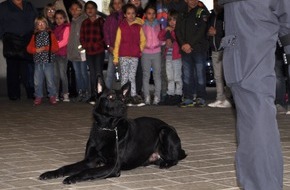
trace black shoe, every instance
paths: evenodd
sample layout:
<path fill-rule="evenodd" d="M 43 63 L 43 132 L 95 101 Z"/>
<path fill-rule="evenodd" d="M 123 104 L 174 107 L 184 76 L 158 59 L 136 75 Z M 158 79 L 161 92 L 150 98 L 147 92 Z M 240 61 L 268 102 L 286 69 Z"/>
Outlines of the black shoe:
<path fill-rule="evenodd" d="M 20 100 L 20 97 L 14 96 L 8 98 L 12 101 L 15 101 Z"/>

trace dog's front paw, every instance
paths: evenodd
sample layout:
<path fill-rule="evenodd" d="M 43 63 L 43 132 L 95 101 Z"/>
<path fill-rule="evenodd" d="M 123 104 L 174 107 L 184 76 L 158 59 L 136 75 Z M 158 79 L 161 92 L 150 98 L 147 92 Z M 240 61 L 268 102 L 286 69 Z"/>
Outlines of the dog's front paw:
<path fill-rule="evenodd" d="M 39 178 L 40 180 L 44 180 L 53 179 L 60 177 L 59 173 L 56 171 L 50 171 L 46 172 L 40 175 Z"/>
<path fill-rule="evenodd" d="M 67 185 L 71 184 L 74 184 L 79 181 L 81 180 L 76 176 L 70 176 L 68 177 L 63 180 L 63 184 L 69 184 Z"/>

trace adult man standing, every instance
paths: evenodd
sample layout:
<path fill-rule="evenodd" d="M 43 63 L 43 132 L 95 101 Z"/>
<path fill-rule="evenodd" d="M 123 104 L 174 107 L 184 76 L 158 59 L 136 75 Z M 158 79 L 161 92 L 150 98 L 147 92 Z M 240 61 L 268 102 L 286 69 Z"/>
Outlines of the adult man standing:
<path fill-rule="evenodd" d="M 279 35 L 281 41 L 284 46 L 289 58 L 290 48 L 290 14 L 289 10 L 290 4 L 290 0 L 219 0 L 219 3 L 224 5 L 225 15 L 225 31 L 226 35 L 221 43 L 224 48 L 224 56 L 223 60 L 225 77 L 228 86 L 230 86 L 235 102 L 237 114 L 237 133 L 238 147 L 236 155 L 236 168 L 238 180 L 245 190 L 282 190 L 283 186 L 283 161 L 279 133 L 276 118 L 276 109 L 274 104 L 275 96 L 275 88 L 276 80 L 274 68 L 275 62 L 275 53 L 276 44 Z"/>
<path fill-rule="evenodd" d="M 8 0 L 0 3 L 0 37 L 3 41 L 3 53 L 6 59 L 7 65 L 7 80 L 8 96 L 10 100 L 16 100 L 20 99 L 20 88 L 21 80 L 24 85 L 26 89 L 27 97 L 32 98 L 34 93 L 33 72 L 33 64 L 32 57 L 26 53 L 26 46 L 30 39 L 33 32 L 34 26 L 34 20 L 37 16 L 37 12 L 30 2 L 23 0 Z"/>

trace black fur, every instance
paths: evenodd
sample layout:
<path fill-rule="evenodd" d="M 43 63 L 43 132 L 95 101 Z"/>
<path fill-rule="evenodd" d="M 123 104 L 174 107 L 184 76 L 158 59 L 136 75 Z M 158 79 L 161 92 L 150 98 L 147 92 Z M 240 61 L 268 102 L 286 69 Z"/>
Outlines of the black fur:
<path fill-rule="evenodd" d="M 69 184 L 87 180 L 100 179 L 111 177 L 116 177 L 120 176 L 121 170 L 129 170 L 141 166 L 145 166 L 151 164 L 157 165 L 161 168 L 168 168 L 177 164 L 179 160 L 183 159 L 187 156 L 181 146 L 180 139 L 175 129 L 159 119 L 148 117 L 142 117 L 131 120 L 126 118 L 126 106 L 124 102 L 126 98 L 130 95 L 130 83 L 125 84 L 120 90 L 112 90 L 106 89 L 103 79 L 99 77 L 96 88 L 97 92 L 97 100 L 94 109 L 94 117 L 95 121 L 91 130 L 89 138 L 86 147 L 85 157 L 82 161 L 69 165 L 64 166 L 56 170 L 46 172 L 40 175 L 39 179 L 44 180 L 67 176 L 62 183 Z"/>

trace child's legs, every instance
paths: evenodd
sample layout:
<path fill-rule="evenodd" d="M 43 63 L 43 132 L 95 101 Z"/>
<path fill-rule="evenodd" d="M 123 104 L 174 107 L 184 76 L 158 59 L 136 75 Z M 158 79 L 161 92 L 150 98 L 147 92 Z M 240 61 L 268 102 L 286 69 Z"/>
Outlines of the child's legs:
<path fill-rule="evenodd" d="M 129 78 L 129 67 L 130 69 L 129 64 L 130 64 L 129 62 L 129 58 L 125 57 L 120 57 L 119 60 L 120 65 L 121 79 L 121 86 L 122 86 L 128 82 Z"/>
<path fill-rule="evenodd" d="M 141 59 L 143 74 L 143 89 L 144 97 L 146 97 L 150 96 L 149 87 L 150 73 L 152 64 L 151 59 L 151 54 L 144 54 L 144 52 Z"/>
<path fill-rule="evenodd" d="M 72 61 L 73 67 L 75 72 L 76 86 L 77 91 L 81 90 L 82 77 L 81 76 L 81 69 L 80 67 L 82 62 L 80 61 Z"/>
<path fill-rule="evenodd" d="M 96 54 L 95 59 L 95 63 L 96 75 L 99 76 L 103 77 L 103 71 L 104 63 L 105 53 L 104 52 Z"/>
<path fill-rule="evenodd" d="M 60 76 L 59 65 L 60 63 L 56 60 L 53 65 L 54 65 L 54 82 L 56 87 L 57 95 L 57 96 L 59 95 L 60 83 Z"/>
<path fill-rule="evenodd" d="M 89 83 L 88 74 L 87 63 L 85 61 L 81 61 L 83 62 L 80 62 L 80 66 L 81 78 L 82 83 L 80 87 L 80 89 L 84 90 L 82 91 L 87 91 L 88 89 Z"/>
<path fill-rule="evenodd" d="M 67 94 L 68 92 L 68 84 L 67 71 L 68 59 L 65 57 L 61 56 L 57 56 L 57 57 L 59 64 L 60 77 L 62 84 L 62 92 L 63 94 Z"/>
<path fill-rule="evenodd" d="M 115 67 L 113 63 L 113 54 L 111 53 L 109 53 L 108 60 L 108 66 L 107 70 L 105 83 L 106 83 L 107 88 L 111 89 L 113 84 L 114 77 L 115 77 L 114 73 L 115 71 Z"/>
<path fill-rule="evenodd" d="M 153 70 L 153 74 L 154 82 L 155 89 L 154 96 L 159 98 L 160 100 L 161 88 L 161 53 L 155 53 L 157 54 L 152 54 L 151 57 L 153 58 L 151 58 Z"/>
<path fill-rule="evenodd" d="M 94 96 L 95 94 L 96 77 L 96 73 L 95 62 L 94 64 L 95 60 L 95 55 L 86 55 L 88 67 L 89 67 L 90 75 L 90 82 L 91 90 L 90 88 L 91 92 L 91 96 Z"/>
<path fill-rule="evenodd" d="M 129 80 L 131 83 L 131 95 L 132 97 L 136 96 L 136 73 L 138 65 L 138 58 L 132 57 L 128 60 L 130 60 L 129 67 L 130 67 L 129 70 Z"/>
<path fill-rule="evenodd" d="M 183 82 L 182 81 L 182 63 L 181 59 L 174 59 L 176 60 L 172 60 L 172 64 L 174 72 L 174 76 L 175 88 L 175 93 L 173 94 L 178 95 L 182 95 Z"/>
<path fill-rule="evenodd" d="M 43 68 L 43 64 L 41 63 L 36 63 L 35 65 L 34 78 L 34 82 L 35 94 L 34 94 L 36 98 L 42 98 L 43 96 L 43 85 L 44 77 Z"/>
<path fill-rule="evenodd" d="M 54 96 L 56 96 L 56 89 L 54 81 L 54 74 L 53 67 L 53 63 L 46 63 L 45 66 L 44 70 L 44 74 L 46 79 L 48 94 L 49 97 Z"/>
<path fill-rule="evenodd" d="M 174 76 L 174 72 L 173 63 L 172 56 L 166 56 L 166 71 L 168 86 L 167 94 L 170 95 L 174 95 L 175 93 L 175 89 Z"/>

